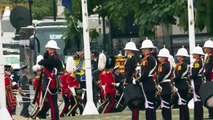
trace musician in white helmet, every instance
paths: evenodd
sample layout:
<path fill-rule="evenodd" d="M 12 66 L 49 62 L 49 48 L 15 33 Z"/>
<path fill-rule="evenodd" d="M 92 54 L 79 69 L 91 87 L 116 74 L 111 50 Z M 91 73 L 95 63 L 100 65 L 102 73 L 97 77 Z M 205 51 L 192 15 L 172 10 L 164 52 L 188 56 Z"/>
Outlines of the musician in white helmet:
<path fill-rule="evenodd" d="M 126 44 L 124 49 L 125 51 L 125 55 L 127 58 L 125 65 L 125 71 L 124 75 L 126 79 L 125 79 L 124 83 L 125 83 L 128 85 L 125 87 L 129 87 L 127 86 L 131 84 L 136 84 L 136 82 L 133 78 L 135 71 L 135 70 L 137 66 L 137 59 L 134 52 L 139 51 L 136 47 L 135 43 L 131 41 L 127 43 Z M 129 102 L 127 103 L 129 108 L 131 109 L 132 113 L 132 120 L 139 120 L 139 106 L 133 103 L 133 102 Z M 125 95 L 127 94 L 124 92 L 125 100 L 127 95 L 128 98 L 131 95 L 129 94 Z M 132 90 L 132 92 L 130 91 L 133 95 L 134 94 Z"/>
<path fill-rule="evenodd" d="M 205 42 L 203 47 L 206 54 L 207 55 L 205 59 L 204 70 L 204 75 L 206 79 L 206 81 L 213 81 L 213 41 L 210 39 Z M 207 110 L 209 110 L 209 118 L 213 119 L 213 107 L 211 107 Z"/>
<path fill-rule="evenodd" d="M 45 108 L 40 111 L 40 116 L 42 113 L 46 113 L 46 112 L 50 107 L 51 111 L 51 120 L 59 120 L 59 113 L 57 101 L 57 96 L 58 88 L 57 83 L 58 83 L 56 78 L 57 72 L 62 70 L 64 69 L 61 61 L 59 56 L 56 51 L 57 49 L 61 49 L 58 46 L 56 41 L 54 40 L 49 40 L 46 45 L 47 52 L 44 56 L 44 57 L 45 58 L 38 62 L 38 64 L 43 66 L 44 70 L 44 75 L 42 85 L 42 90 L 44 91 L 48 90 L 47 95 L 48 103 L 47 101 L 46 108 L 44 107 L 42 108 Z"/>
<path fill-rule="evenodd" d="M 175 82 L 175 86 L 178 90 L 177 95 L 178 93 L 178 97 L 179 113 L 179 117 L 183 120 L 189 120 L 189 109 L 187 104 L 188 104 L 188 97 L 189 84 L 188 79 L 189 65 L 187 64 L 186 57 L 189 57 L 188 52 L 184 47 L 179 49 L 178 50 L 176 55 L 178 62 L 176 66 L 175 73 L 175 78 L 172 80 Z"/>
<path fill-rule="evenodd" d="M 145 97 L 145 101 L 146 117 L 147 120 L 155 120 L 156 118 L 155 100 L 155 93 L 156 89 L 154 80 L 153 79 L 154 74 L 156 70 L 157 65 L 157 61 L 155 57 L 153 56 L 152 51 L 153 49 L 157 49 L 156 48 L 153 44 L 152 41 L 147 38 L 142 42 L 141 48 L 140 48 L 142 53 L 144 57 L 142 58 L 141 67 L 141 76 L 140 81 L 143 89 L 143 93 Z"/>
<path fill-rule="evenodd" d="M 202 120 L 203 118 L 203 106 L 201 100 L 199 91 L 200 87 L 204 81 L 203 80 L 203 75 L 202 77 L 204 67 L 203 64 L 203 57 L 205 54 L 203 52 L 202 48 L 200 46 L 196 46 L 193 51 L 192 54 L 195 61 L 193 62 L 193 66 L 192 66 L 190 78 L 191 80 L 191 84 L 193 88 L 193 92 L 194 108 L 194 120 Z"/>
<path fill-rule="evenodd" d="M 159 51 L 158 58 L 158 59 L 160 63 L 158 66 L 157 74 L 157 78 L 156 83 L 158 83 L 157 87 L 158 93 L 159 91 L 159 95 L 161 98 L 161 104 L 162 116 L 164 120 L 170 120 L 172 119 L 171 112 L 171 105 L 170 107 L 171 99 L 171 95 L 172 87 L 171 80 L 172 68 L 173 70 L 172 65 L 169 60 L 170 56 L 171 56 L 168 49 L 167 48 L 163 48 Z"/>

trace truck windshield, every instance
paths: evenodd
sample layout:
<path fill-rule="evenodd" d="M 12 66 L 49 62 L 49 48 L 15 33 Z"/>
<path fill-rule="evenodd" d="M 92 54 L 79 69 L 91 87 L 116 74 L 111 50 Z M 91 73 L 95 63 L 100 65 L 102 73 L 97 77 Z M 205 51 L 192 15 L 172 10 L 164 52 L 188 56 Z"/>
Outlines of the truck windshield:
<path fill-rule="evenodd" d="M 35 37 L 39 40 L 40 44 L 40 53 L 37 54 L 42 54 L 44 53 L 46 49 L 45 50 L 45 46 L 49 40 L 54 40 L 58 43 L 57 44 L 60 48 L 57 52 L 63 59 L 64 57 L 63 52 L 65 45 L 64 41 L 62 37 L 63 37 L 63 33 L 64 33 L 67 27 L 65 26 L 39 26 L 38 28 L 37 26 L 35 33 Z"/>

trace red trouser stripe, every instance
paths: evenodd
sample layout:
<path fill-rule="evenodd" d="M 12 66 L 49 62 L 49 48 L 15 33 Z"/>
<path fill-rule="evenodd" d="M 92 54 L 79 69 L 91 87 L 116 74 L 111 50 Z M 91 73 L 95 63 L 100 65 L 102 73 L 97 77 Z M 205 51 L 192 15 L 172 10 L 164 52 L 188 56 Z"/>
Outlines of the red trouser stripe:
<path fill-rule="evenodd" d="M 48 99 L 51 109 L 51 117 L 52 119 L 50 120 L 57 120 L 56 116 L 55 116 L 57 113 L 55 111 L 54 105 L 52 100 L 52 96 L 49 92 L 47 95 L 48 95 Z"/>
<path fill-rule="evenodd" d="M 135 106 L 133 109 L 133 120 L 138 120 L 139 111 L 138 110 Z"/>
<path fill-rule="evenodd" d="M 110 100 L 109 101 L 109 105 L 104 112 L 105 113 L 107 113 L 114 107 L 115 103 L 115 99 L 113 94 L 108 94 L 108 96 Z"/>

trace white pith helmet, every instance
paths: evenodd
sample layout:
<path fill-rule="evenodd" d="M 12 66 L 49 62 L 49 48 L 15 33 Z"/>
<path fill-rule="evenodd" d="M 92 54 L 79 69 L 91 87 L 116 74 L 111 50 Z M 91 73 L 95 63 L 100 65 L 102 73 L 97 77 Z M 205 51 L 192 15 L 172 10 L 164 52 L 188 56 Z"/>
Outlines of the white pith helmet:
<path fill-rule="evenodd" d="M 178 49 L 176 56 L 180 56 L 189 57 L 188 52 L 183 46 L 182 48 Z"/>
<path fill-rule="evenodd" d="M 35 73 L 36 72 L 42 69 L 43 68 L 39 65 L 37 64 L 33 66 L 32 69 Z"/>
<path fill-rule="evenodd" d="M 75 66 L 73 57 L 71 56 L 69 56 L 66 61 L 66 68 L 67 72 L 72 73 L 76 70 L 76 66 Z"/>
<path fill-rule="evenodd" d="M 135 43 L 131 41 L 127 43 L 126 44 L 124 50 L 128 50 L 139 51 L 136 47 Z"/>
<path fill-rule="evenodd" d="M 54 40 L 49 40 L 45 47 L 46 48 L 59 49 L 61 49 L 57 46 L 57 42 Z"/>
<path fill-rule="evenodd" d="M 205 55 L 202 48 L 201 48 L 199 45 L 195 47 L 192 53 L 193 54 Z"/>
<path fill-rule="evenodd" d="M 170 56 L 169 50 L 168 49 L 164 47 L 165 48 L 162 48 L 159 52 L 157 56 L 160 57 L 165 57 L 169 58 Z"/>
<path fill-rule="evenodd" d="M 98 64 L 98 70 L 103 70 L 105 68 L 106 64 L 106 59 L 107 61 L 105 54 L 103 52 L 99 55 Z"/>
<path fill-rule="evenodd" d="M 213 41 L 209 38 L 210 39 L 205 42 L 203 47 L 206 48 L 213 48 Z"/>
<path fill-rule="evenodd" d="M 152 41 L 148 39 L 148 37 L 146 37 L 146 39 L 142 42 L 141 47 L 140 49 L 147 48 L 157 48 L 153 45 Z"/>

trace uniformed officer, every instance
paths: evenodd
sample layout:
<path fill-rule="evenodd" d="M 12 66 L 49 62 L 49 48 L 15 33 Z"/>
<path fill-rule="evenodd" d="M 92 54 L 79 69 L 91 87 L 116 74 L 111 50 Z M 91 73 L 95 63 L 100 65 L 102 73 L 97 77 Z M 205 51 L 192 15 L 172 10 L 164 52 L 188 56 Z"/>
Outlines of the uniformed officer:
<path fill-rule="evenodd" d="M 120 71 L 120 70 L 119 66 L 115 66 L 114 68 L 113 75 L 115 80 L 115 84 L 116 83 L 118 87 L 115 88 L 117 89 L 119 94 L 122 94 L 123 91 L 121 86 L 119 85 L 122 84 L 124 80 L 124 76 Z"/>
<path fill-rule="evenodd" d="M 145 101 L 146 117 L 147 120 L 155 120 L 156 118 L 155 101 L 155 93 L 156 89 L 154 80 L 153 79 L 153 75 L 155 72 L 157 65 L 157 61 L 153 55 L 152 54 L 152 50 L 156 48 L 153 44 L 152 41 L 147 38 L 142 42 L 141 50 L 144 57 L 143 57 L 141 65 L 141 77 L 140 79 L 142 87 L 143 92 L 145 97 Z"/>
<path fill-rule="evenodd" d="M 114 56 L 109 56 L 106 61 L 106 65 L 104 70 L 101 72 L 100 76 L 101 84 L 104 85 L 104 93 L 107 99 L 108 99 L 108 103 L 104 106 L 102 113 L 106 113 L 113 112 L 113 109 L 115 105 L 115 97 L 116 93 L 115 84 L 115 80 L 113 76 L 113 73 L 112 72 L 115 64 L 115 60 Z"/>
<path fill-rule="evenodd" d="M 39 79 L 40 81 L 40 77 L 42 73 L 42 69 L 41 66 L 37 65 L 35 65 L 33 66 L 33 70 L 35 73 L 36 71 L 35 76 L 32 81 L 34 88 L 35 91 L 38 91 L 38 95 L 36 99 L 36 103 L 38 107 L 39 106 L 41 105 L 42 93 L 42 86 L 39 86 L 39 81 L 40 83 Z"/>
<path fill-rule="evenodd" d="M 206 79 L 206 81 L 213 81 L 213 41 L 209 39 L 210 40 L 208 40 L 205 42 L 203 47 L 206 54 L 205 62 L 203 63 L 205 63 L 204 66 L 204 75 Z M 213 108 L 209 108 L 208 111 L 209 109 L 209 118 L 213 119 Z"/>
<path fill-rule="evenodd" d="M 71 94 L 70 99 L 71 103 L 71 107 L 70 108 L 68 111 L 67 115 L 69 116 L 71 113 L 73 117 L 74 116 L 76 115 L 76 110 L 79 106 L 80 114 L 82 114 L 83 110 L 82 111 L 82 106 L 80 102 L 80 100 L 82 100 L 80 95 L 76 92 L 76 89 L 80 89 L 81 85 L 80 87 L 80 82 L 77 80 L 76 79 L 75 75 L 72 73 L 70 73 L 67 79 L 68 79 L 68 89 L 70 90 Z"/>
<path fill-rule="evenodd" d="M 61 82 L 61 92 L 64 102 L 64 109 L 63 107 L 61 114 L 60 112 L 60 117 L 64 117 L 68 112 L 68 108 L 69 108 L 71 104 L 71 99 L 70 101 L 71 96 L 71 92 L 69 88 L 68 87 L 69 83 L 69 79 L 70 75 L 72 75 L 75 69 L 75 67 L 73 57 L 68 57 L 66 63 L 66 71 L 62 74 L 60 78 Z"/>
<path fill-rule="evenodd" d="M 172 64 L 170 64 L 169 60 L 168 60 L 170 56 L 169 50 L 165 48 L 164 48 L 160 50 L 158 55 L 158 59 L 160 63 L 158 67 L 157 74 L 157 81 L 158 83 L 157 90 L 160 92 L 161 102 L 162 115 L 164 120 L 170 120 L 172 119 L 171 114 L 171 105 L 170 107 L 171 99 L 171 77 L 170 79 L 172 72 Z"/>
<path fill-rule="evenodd" d="M 136 81 L 133 81 L 133 76 L 135 72 L 135 70 L 137 66 L 137 59 L 135 55 L 135 52 L 139 50 L 136 47 L 135 43 L 131 41 L 131 42 L 126 43 L 124 50 L 125 50 L 125 55 L 127 58 L 127 60 L 125 66 L 125 74 L 124 74 L 126 79 L 125 82 L 126 83 L 128 84 L 126 85 L 131 84 L 134 82 L 134 85 Z M 140 107 L 133 104 L 129 103 L 128 104 L 128 105 L 132 112 L 132 120 L 139 120 L 139 108 L 137 107 Z"/>
<path fill-rule="evenodd" d="M 174 77 L 175 86 L 178 90 L 177 95 L 178 93 L 178 102 L 180 113 L 179 111 L 179 116 L 181 120 L 189 120 L 189 115 L 188 102 L 188 96 L 189 84 L 188 79 L 189 65 L 187 64 L 186 57 L 189 57 L 187 50 L 184 48 L 180 48 L 177 53 L 176 56 L 178 61 L 175 72 L 175 79 Z"/>
<path fill-rule="evenodd" d="M 200 87 L 203 82 L 202 73 L 203 75 L 203 67 L 204 69 L 203 62 L 203 58 L 202 58 L 204 55 L 202 48 L 200 46 L 196 46 L 193 51 L 192 53 L 193 57 L 195 60 L 192 67 L 191 72 L 190 78 L 191 80 L 191 84 L 193 88 L 193 92 L 194 106 L 194 120 L 203 120 L 203 108 L 199 92 Z"/>
<path fill-rule="evenodd" d="M 42 84 L 42 88 L 43 92 L 44 92 L 48 91 L 46 96 L 48 101 L 45 105 L 47 105 L 48 106 L 44 106 L 40 112 L 40 116 L 42 113 L 46 113 L 46 112 L 50 107 L 51 109 L 51 120 L 59 120 L 59 113 L 57 101 L 57 92 L 58 92 L 56 76 L 58 71 L 62 70 L 62 63 L 60 59 L 58 54 L 56 53 L 56 49 L 60 49 L 57 45 L 56 41 L 52 40 L 50 40 L 45 46 L 47 50 L 44 56 L 44 57 L 45 58 L 38 62 L 38 64 L 43 66 L 44 68 L 44 75 Z"/>
<path fill-rule="evenodd" d="M 98 65 L 98 69 L 100 72 L 98 76 L 100 76 L 97 78 L 99 78 L 97 82 L 98 86 L 99 84 L 100 92 L 99 90 L 100 94 L 100 100 L 102 104 L 106 99 L 105 92 L 105 81 L 103 79 L 99 79 L 102 77 L 102 73 L 104 72 L 106 64 L 106 55 L 102 52 L 103 53 L 99 54 Z M 102 111 L 101 109 L 100 111 Z"/>
<path fill-rule="evenodd" d="M 28 67 L 27 65 L 23 65 L 21 68 L 21 69 L 23 73 L 22 78 L 21 76 L 20 86 L 23 91 L 21 92 L 23 103 L 23 107 L 21 111 L 20 115 L 26 117 L 30 117 L 29 111 L 28 109 L 30 105 L 30 99 L 29 84 L 30 82 L 28 78 Z"/>
<path fill-rule="evenodd" d="M 66 71 L 65 73 L 64 73 L 60 76 L 61 84 L 61 92 L 64 102 L 64 109 L 63 107 L 61 114 L 60 112 L 60 117 L 64 117 L 65 115 L 66 113 L 67 115 L 68 109 L 69 108 L 71 104 L 70 105 L 70 101 L 71 95 L 70 97 L 71 94 L 69 89 L 68 88 L 68 79 L 67 79 L 69 75 Z"/>
<path fill-rule="evenodd" d="M 10 78 L 11 74 L 11 65 L 5 65 L 4 68 L 5 71 L 3 72 L 5 73 L 4 77 L 5 85 L 6 97 L 6 101 L 7 109 L 11 116 L 12 116 L 12 114 L 15 108 L 17 101 L 16 103 L 16 99 L 12 92 L 12 82 Z"/>

